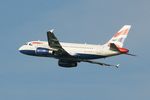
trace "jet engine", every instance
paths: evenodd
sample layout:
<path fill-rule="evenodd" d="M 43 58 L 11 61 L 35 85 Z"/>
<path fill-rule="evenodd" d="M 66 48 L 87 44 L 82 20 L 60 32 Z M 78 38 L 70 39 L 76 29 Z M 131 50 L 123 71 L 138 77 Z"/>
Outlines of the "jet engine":
<path fill-rule="evenodd" d="M 77 66 L 77 62 L 73 61 L 63 60 L 60 59 L 58 62 L 58 64 L 60 67 L 64 67 L 68 68 L 75 67 Z"/>
<path fill-rule="evenodd" d="M 44 55 L 46 56 L 51 55 L 53 55 L 54 52 L 53 51 L 46 48 L 37 48 L 35 52 L 36 52 L 36 54 L 45 56 Z"/>

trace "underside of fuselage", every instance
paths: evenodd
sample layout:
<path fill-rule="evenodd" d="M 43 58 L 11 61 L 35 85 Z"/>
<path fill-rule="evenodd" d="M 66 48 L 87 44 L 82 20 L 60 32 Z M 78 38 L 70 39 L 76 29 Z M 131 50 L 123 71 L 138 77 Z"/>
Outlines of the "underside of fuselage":
<path fill-rule="evenodd" d="M 76 55 L 66 57 L 66 55 L 61 55 L 49 54 L 51 53 L 47 54 L 39 54 L 35 51 L 37 50 L 20 50 L 21 53 L 32 56 L 45 57 L 53 57 L 57 59 L 92 59 L 105 58 L 109 56 L 96 55 L 94 54 L 88 54 L 80 53 L 76 53 Z"/>

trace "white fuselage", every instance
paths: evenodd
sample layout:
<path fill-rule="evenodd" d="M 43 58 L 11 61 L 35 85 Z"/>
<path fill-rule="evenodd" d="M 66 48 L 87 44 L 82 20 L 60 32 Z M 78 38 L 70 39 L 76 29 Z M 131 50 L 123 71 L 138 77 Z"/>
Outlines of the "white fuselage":
<path fill-rule="evenodd" d="M 118 55 L 119 53 L 115 51 L 110 50 L 109 47 L 110 46 L 104 45 L 99 45 L 85 44 L 69 43 L 60 42 L 61 45 L 63 49 L 71 55 L 71 56 L 76 57 L 80 59 L 94 59 L 103 58 L 111 56 Z M 48 42 L 42 41 L 31 41 L 24 45 L 19 48 L 19 50 L 20 52 L 28 55 L 37 56 L 48 57 L 52 57 L 59 58 L 59 56 L 55 57 L 55 54 L 54 56 L 50 51 L 54 51 L 53 50 L 53 48 L 49 47 Z M 46 54 L 40 55 L 37 53 L 37 48 L 42 48 L 51 50 L 48 52 L 50 53 Z M 44 53 L 44 50 L 43 51 Z"/>

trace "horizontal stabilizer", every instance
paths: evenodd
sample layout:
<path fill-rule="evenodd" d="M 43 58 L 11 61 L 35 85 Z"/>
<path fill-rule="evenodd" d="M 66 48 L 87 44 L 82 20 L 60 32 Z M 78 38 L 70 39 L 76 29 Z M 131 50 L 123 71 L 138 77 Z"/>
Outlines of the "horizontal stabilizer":
<path fill-rule="evenodd" d="M 117 51 L 123 54 L 128 54 L 129 50 L 125 48 L 121 48 L 116 46 L 114 43 L 110 43 L 110 50 L 115 51 Z"/>
<path fill-rule="evenodd" d="M 126 55 L 132 56 L 136 56 L 138 55 L 128 53 Z"/>
<path fill-rule="evenodd" d="M 110 43 L 110 50 L 117 51 L 119 51 L 120 52 L 118 48 L 114 43 Z"/>

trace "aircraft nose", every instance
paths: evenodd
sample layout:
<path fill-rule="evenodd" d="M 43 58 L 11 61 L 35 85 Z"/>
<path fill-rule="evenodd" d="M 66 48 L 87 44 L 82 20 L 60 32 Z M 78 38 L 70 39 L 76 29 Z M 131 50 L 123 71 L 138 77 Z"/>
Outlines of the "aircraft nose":
<path fill-rule="evenodd" d="M 20 50 L 18 51 L 22 50 L 22 45 L 18 50 Z"/>
<path fill-rule="evenodd" d="M 24 49 L 25 51 L 24 46 L 22 46 L 18 49 L 20 53 L 24 53 L 23 52 Z"/>
<path fill-rule="evenodd" d="M 28 55 L 35 55 L 35 50 L 36 48 L 32 46 L 22 45 L 24 46 L 22 46 L 18 49 L 20 53 Z"/>

